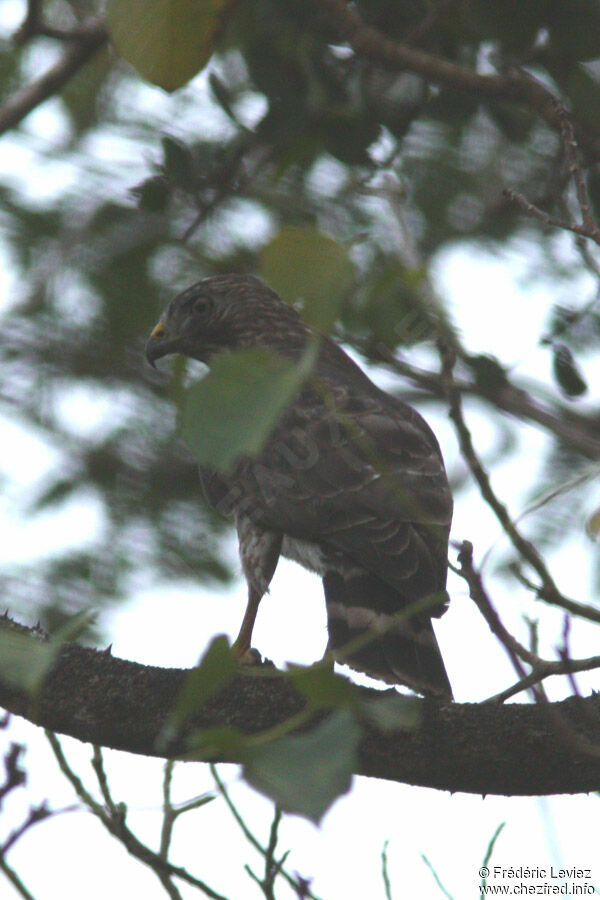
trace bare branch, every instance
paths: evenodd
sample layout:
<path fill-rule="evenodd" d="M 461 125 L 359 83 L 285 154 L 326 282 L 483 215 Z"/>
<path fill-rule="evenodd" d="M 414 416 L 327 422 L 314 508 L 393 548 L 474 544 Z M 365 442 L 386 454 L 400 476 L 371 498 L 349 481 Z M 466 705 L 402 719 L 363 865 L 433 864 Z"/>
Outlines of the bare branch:
<path fill-rule="evenodd" d="M 512 69 L 505 74 L 482 75 L 473 70 L 417 49 L 404 43 L 390 39 L 377 29 L 365 24 L 353 6 L 342 0 L 316 0 L 342 39 L 350 45 L 357 56 L 369 59 L 384 68 L 394 71 L 408 71 L 421 75 L 433 83 L 441 84 L 491 100 L 501 99 L 516 102 L 537 113 L 555 130 L 561 130 L 561 117 L 557 110 L 555 97 L 543 84 L 523 70 Z M 600 152 L 600 141 L 597 135 L 578 123 L 578 138 L 586 143 L 586 148 L 595 158 Z"/>
<path fill-rule="evenodd" d="M 0 808 L 5 797 L 14 789 L 22 785 L 26 782 L 26 772 L 20 767 L 20 759 L 25 750 L 24 746 L 13 742 L 4 757 L 5 777 L 4 785 L 0 785 Z"/>
<path fill-rule="evenodd" d="M 36 824 L 53 815 L 55 815 L 66 810 L 61 810 L 51 811 L 45 801 L 40 804 L 35 806 L 31 806 L 27 815 L 23 823 L 12 831 L 0 847 L 0 857 L 5 857 L 8 852 L 17 842 L 20 838 Z"/>
<path fill-rule="evenodd" d="M 100 768 L 99 780 L 103 786 L 102 792 L 108 796 L 109 805 L 103 806 L 97 802 L 84 785 L 81 779 L 70 766 L 58 739 L 52 731 L 46 730 L 46 735 L 60 769 L 72 786 L 80 800 L 99 820 L 110 834 L 119 840 L 131 855 L 146 865 L 154 872 L 166 888 L 172 877 L 176 877 L 197 888 L 212 900 L 227 900 L 227 898 L 210 888 L 206 883 L 190 874 L 186 869 L 172 864 L 143 844 L 129 828 L 125 821 L 126 810 L 123 804 L 115 804 L 111 797 L 97 747 L 94 752 L 94 764 L 97 774 Z M 180 896 L 178 891 L 168 891 L 174 900 L 179 900 Z"/>
<path fill-rule="evenodd" d="M 442 378 L 449 406 L 450 416 L 455 426 L 461 452 L 479 488 L 483 498 L 491 508 L 514 547 L 521 556 L 539 576 L 541 584 L 534 587 L 536 595 L 547 602 L 593 621 L 600 622 L 600 610 L 587 604 L 578 603 L 562 594 L 553 579 L 544 561 L 533 544 L 523 536 L 513 521 L 506 506 L 496 495 L 491 485 L 490 479 L 474 447 L 471 435 L 463 416 L 461 395 L 454 381 L 453 370 L 455 360 L 444 341 L 440 340 L 438 344 L 442 366 Z"/>
<path fill-rule="evenodd" d="M 225 784 L 220 777 L 216 766 L 211 762 L 210 767 L 211 773 L 220 794 L 246 839 L 265 859 L 265 873 L 269 870 L 270 865 L 274 863 L 273 857 L 274 849 L 270 841 L 268 846 L 264 847 L 249 828 L 242 815 L 235 805 Z M 284 857 L 276 865 L 278 871 L 291 887 L 300 894 L 300 889 L 304 891 L 303 895 L 309 900 L 320 900 L 317 896 L 312 893 L 306 880 L 297 875 L 295 877 L 289 874 L 283 867 Z M 276 810 L 271 831 L 271 840 L 276 839 L 280 816 Z M 260 884 L 261 882 L 253 872 L 248 873 Z M 273 825 L 276 829 L 273 835 Z"/>
<path fill-rule="evenodd" d="M 27 814 L 21 824 L 14 828 L 0 844 L 0 871 L 13 886 L 19 895 L 27 900 L 34 900 L 16 872 L 9 864 L 7 860 L 8 853 L 17 843 L 26 834 L 38 823 L 50 817 L 72 810 L 73 806 L 51 811 L 46 801 L 36 805 L 30 806 Z M 5 782 L 0 788 L 0 803 L 14 789 L 26 783 L 26 774 L 20 765 L 20 759 L 25 749 L 22 745 L 12 743 L 4 758 L 4 762 L 6 775 Z"/>
<path fill-rule="evenodd" d="M 524 389 L 513 384 L 507 376 L 492 390 L 486 390 L 475 381 L 455 378 L 455 386 L 462 395 L 476 396 L 492 404 L 494 408 L 502 410 L 523 420 L 539 425 L 557 437 L 562 442 L 592 459 L 600 459 L 600 427 L 594 417 L 582 416 L 564 407 L 544 405 Z M 391 351 L 382 345 L 372 346 L 356 345 L 358 349 L 371 359 L 387 366 L 435 396 L 442 398 L 445 394 L 442 374 L 422 369 L 396 357 Z"/>
<path fill-rule="evenodd" d="M 505 690 L 492 697 L 490 701 L 502 702 L 511 697 L 553 675 L 571 675 L 578 672 L 589 671 L 596 668 L 600 668 L 600 656 L 581 659 L 561 659 L 557 661 L 542 660 L 533 668 L 532 672 Z"/>
<path fill-rule="evenodd" d="M 502 623 L 483 585 L 480 573 L 474 568 L 472 557 L 472 544 L 468 541 L 462 541 L 458 558 L 460 569 L 450 564 L 452 569 L 464 578 L 469 586 L 469 592 L 492 631 L 505 648 L 520 678 L 516 683 L 490 698 L 489 702 L 502 702 L 519 693 L 538 684 L 551 675 L 572 675 L 577 672 L 588 671 L 600 667 L 600 655 L 583 659 L 572 659 L 566 649 L 559 652 L 560 660 L 545 660 L 519 643 Z M 521 659 L 531 666 L 531 672 L 526 673 L 521 664 Z M 580 696 L 575 689 L 575 695 Z"/>
<path fill-rule="evenodd" d="M 0 856 L 0 871 L 4 874 L 7 879 L 13 886 L 19 895 L 26 900 L 35 900 L 35 898 L 25 886 L 18 875 L 7 862 L 4 858 Z"/>
<path fill-rule="evenodd" d="M 593 239 L 596 243 L 600 243 L 600 231 L 596 227 L 592 233 L 587 225 L 571 222 L 552 215 L 539 208 L 529 201 L 521 194 L 509 188 L 505 188 L 503 193 L 506 198 L 520 208 L 523 213 L 531 217 L 536 219 L 549 227 L 554 227 L 564 230 L 570 231 L 582 237 Z"/>
<path fill-rule="evenodd" d="M 65 48 L 59 60 L 38 78 L 16 91 L 0 108 L 0 135 L 14 127 L 25 118 L 25 116 L 51 96 L 59 92 L 77 71 L 106 43 L 108 36 L 104 23 L 100 21 L 92 21 L 86 27 L 81 29 Z"/>
<path fill-rule="evenodd" d="M 600 245 L 600 230 L 594 218 L 578 146 L 575 136 L 572 123 L 567 112 L 556 99 L 554 105 L 558 122 L 564 154 L 567 162 L 569 175 L 574 184 L 581 219 L 580 223 L 572 222 L 550 215 L 529 201 L 522 195 L 510 189 L 505 189 L 504 194 L 507 199 L 519 207 L 525 214 L 542 222 L 546 225 L 573 232 L 581 238 L 588 238 Z"/>
<path fill-rule="evenodd" d="M 472 559 L 473 547 L 469 541 L 463 541 L 458 556 L 460 568 L 450 567 L 464 578 L 469 586 L 470 595 L 485 619 L 491 630 L 505 648 L 516 670 L 521 677 L 525 677 L 525 673 L 520 663 L 523 660 L 534 666 L 541 660 L 529 651 L 514 638 L 502 623 L 485 589 L 479 572 L 475 570 Z"/>
<path fill-rule="evenodd" d="M 578 204 L 582 219 L 582 225 L 587 231 L 587 235 L 597 243 L 600 243 L 600 231 L 592 213 L 592 209 L 585 176 L 577 142 L 575 136 L 572 123 L 565 108 L 556 99 L 555 106 L 560 126 L 561 137 L 570 176 L 573 180 L 575 187 Z"/>

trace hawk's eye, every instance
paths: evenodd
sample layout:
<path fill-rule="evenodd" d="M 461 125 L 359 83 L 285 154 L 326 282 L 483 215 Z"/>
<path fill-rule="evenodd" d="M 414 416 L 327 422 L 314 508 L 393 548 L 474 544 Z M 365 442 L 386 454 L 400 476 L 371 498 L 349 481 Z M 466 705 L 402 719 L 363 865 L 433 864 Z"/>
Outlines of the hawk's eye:
<path fill-rule="evenodd" d="M 206 295 L 201 295 L 194 300 L 192 310 L 195 315 L 204 315 L 209 312 L 212 306 L 212 302 L 210 298 Z"/>

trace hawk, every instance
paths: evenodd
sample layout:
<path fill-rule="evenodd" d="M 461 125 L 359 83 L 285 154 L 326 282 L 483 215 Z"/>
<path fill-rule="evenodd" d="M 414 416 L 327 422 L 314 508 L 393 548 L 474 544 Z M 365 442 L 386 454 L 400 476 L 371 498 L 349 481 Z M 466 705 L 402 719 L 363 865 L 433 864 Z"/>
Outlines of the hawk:
<path fill-rule="evenodd" d="M 296 561 L 322 577 L 327 610 L 328 648 L 334 658 L 387 683 L 406 685 L 419 692 L 449 699 L 453 695 L 430 619 L 443 615 L 449 601 L 446 589 L 448 537 L 452 513 L 452 499 L 438 442 L 429 426 L 413 408 L 377 388 L 354 361 L 329 337 L 321 334 L 313 370 L 293 400 L 285 408 L 257 457 L 241 457 L 227 475 L 202 465 L 199 473 L 209 504 L 235 517 L 243 571 L 248 585 L 248 604 L 234 649 L 241 658 L 249 650 L 258 607 L 271 582 L 280 555 Z M 218 353 L 259 347 L 298 363 L 316 333 L 293 308 L 256 277 L 231 274 L 204 278 L 171 300 L 145 346 L 149 363 L 170 353 L 180 353 L 210 365 Z"/>

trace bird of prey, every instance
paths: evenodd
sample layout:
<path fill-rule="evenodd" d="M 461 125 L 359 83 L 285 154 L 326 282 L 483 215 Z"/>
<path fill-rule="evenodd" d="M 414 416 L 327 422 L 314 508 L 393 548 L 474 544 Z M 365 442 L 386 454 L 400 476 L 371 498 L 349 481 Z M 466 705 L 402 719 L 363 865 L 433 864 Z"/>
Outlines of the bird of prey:
<path fill-rule="evenodd" d="M 452 692 L 430 619 L 443 615 L 449 600 L 446 590 L 448 536 L 452 513 L 452 499 L 438 442 L 429 426 L 413 408 L 377 388 L 335 341 L 322 334 L 313 371 L 281 415 L 257 457 L 242 456 L 226 474 L 201 465 L 201 479 L 209 504 L 235 517 L 242 565 L 248 585 L 248 605 L 234 649 L 243 657 L 251 647 L 252 629 L 261 599 L 267 591 L 281 554 L 322 576 L 328 621 L 328 650 L 335 659 L 385 682 L 406 685 L 421 693 L 452 699 Z M 316 334 L 294 309 L 256 277 L 230 274 L 204 278 L 171 300 L 147 341 L 146 354 L 150 364 L 167 354 L 180 353 L 209 365 L 221 352 L 260 347 L 298 363 Z"/>

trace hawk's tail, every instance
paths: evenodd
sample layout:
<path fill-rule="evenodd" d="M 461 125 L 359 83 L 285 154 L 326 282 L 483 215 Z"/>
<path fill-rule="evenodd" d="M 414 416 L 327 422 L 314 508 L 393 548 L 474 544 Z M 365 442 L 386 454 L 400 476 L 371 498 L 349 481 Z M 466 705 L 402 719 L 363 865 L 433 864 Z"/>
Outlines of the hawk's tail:
<path fill-rule="evenodd" d="M 405 599 L 389 585 L 370 573 L 358 573 L 348 577 L 330 571 L 323 578 L 326 599 L 329 637 L 328 648 L 339 661 L 371 676 L 387 682 L 404 684 L 421 693 L 432 694 L 444 699 L 452 699 L 452 691 L 429 615 L 421 611 L 413 617 L 399 618 L 398 613 L 407 608 Z"/>

